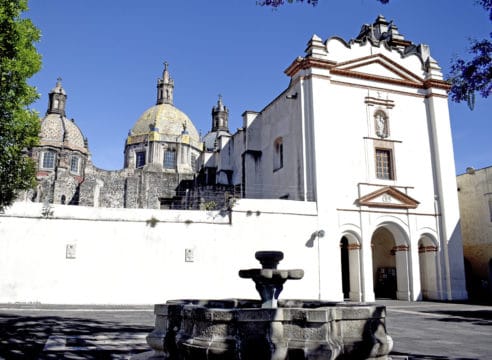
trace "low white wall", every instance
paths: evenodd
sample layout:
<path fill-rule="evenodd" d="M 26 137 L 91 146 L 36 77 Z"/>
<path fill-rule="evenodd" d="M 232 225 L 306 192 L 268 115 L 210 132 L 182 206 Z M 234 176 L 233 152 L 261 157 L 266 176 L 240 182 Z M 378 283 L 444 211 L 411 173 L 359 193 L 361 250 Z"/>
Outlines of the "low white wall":
<path fill-rule="evenodd" d="M 318 229 L 315 203 L 275 200 L 242 200 L 236 202 L 231 216 L 219 212 L 129 209 L 107 209 L 56 205 L 51 207 L 52 215 L 43 216 L 43 204 L 17 203 L 0 216 L 0 303 L 29 302 L 64 304 L 152 304 L 179 298 L 226 298 L 235 297 L 258 298 L 253 281 L 238 278 L 238 269 L 261 267 L 254 257 L 255 250 L 281 250 L 286 255 L 279 268 L 304 268 L 305 278 L 299 281 L 288 281 L 280 298 L 318 298 L 318 248 L 309 243 L 311 236 Z M 186 261 L 185 250 L 191 250 L 192 261 Z M 72 258 L 67 255 L 67 248 L 73 248 Z"/>

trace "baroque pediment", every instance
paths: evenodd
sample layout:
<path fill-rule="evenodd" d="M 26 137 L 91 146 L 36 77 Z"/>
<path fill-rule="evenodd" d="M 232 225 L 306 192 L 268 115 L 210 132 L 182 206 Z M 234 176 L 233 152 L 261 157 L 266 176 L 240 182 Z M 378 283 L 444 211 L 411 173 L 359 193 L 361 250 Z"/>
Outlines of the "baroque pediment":
<path fill-rule="evenodd" d="M 406 69 L 387 57 L 381 54 L 376 54 L 340 63 L 339 63 L 331 69 L 331 73 L 352 77 L 361 78 L 376 81 L 390 82 L 408 86 L 420 87 L 423 86 L 424 80 L 415 74 Z"/>
<path fill-rule="evenodd" d="M 361 197 L 357 200 L 358 204 L 362 206 L 375 207 L 398 208 L 408 209 L 412 209 L 416 208 L 419 204 L 419 202 L 402 192 L 391 186 L 386 186 L 368 194 Z"/>

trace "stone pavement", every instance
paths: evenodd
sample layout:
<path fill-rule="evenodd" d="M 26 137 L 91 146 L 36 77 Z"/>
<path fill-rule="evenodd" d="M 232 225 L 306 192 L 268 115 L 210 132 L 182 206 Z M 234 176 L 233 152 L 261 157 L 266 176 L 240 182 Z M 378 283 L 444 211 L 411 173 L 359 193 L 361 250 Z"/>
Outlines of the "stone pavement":
<path fill-rule="evenodd" d="M 377 301 L 387 306 L 387 331 L 392 336 L 394 343 L 392 355 L 397 359 L 452 359 L 467 360 L 478 359 L 483 360 L 492 359 L 492 306 L 485 306 L 450 303 L 428 302 Z"/>
<path fill-rule="evenodd" d="M 56 305 L 22 305 L 0 304 L 0 360 L 25 359 L 128 359 L 130 355 L 149 350 L 144 338 L 153 328 L 154 321 L 153 306 L 78 306 Z M 429 302 L 408 302 L 384 300 L 378 302 L 387 306 L 388 317 L 387 324 L 389 334 L 394 338 L 394 348 L 392 354 L 394 360 L 409 359 L 419 359 L 440 360 L 453 359 L 457 360 L 492 359 L 492 306 Z"/>

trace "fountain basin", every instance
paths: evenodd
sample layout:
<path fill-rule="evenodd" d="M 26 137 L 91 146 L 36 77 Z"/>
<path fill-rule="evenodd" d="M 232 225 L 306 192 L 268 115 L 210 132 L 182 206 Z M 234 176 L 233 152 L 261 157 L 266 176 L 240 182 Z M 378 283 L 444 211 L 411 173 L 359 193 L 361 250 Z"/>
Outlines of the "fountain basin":
<path fill-rule="evenodd" d="M 278 308 L 262 308 L 262 302 L 254 300 L 230 299 L 232 300 L 177 300 L 155 305 L 156 324 L 153 332 L 146 339 L 153 351 L 134 357 L 133 359 L 287 359 L 389 359 L 388 355 L 392 347 L 392 341 L 386 331 L 386 311 L 384 306 L 358 303 L 344 303 L 298 300 L 278 300 Z"/>

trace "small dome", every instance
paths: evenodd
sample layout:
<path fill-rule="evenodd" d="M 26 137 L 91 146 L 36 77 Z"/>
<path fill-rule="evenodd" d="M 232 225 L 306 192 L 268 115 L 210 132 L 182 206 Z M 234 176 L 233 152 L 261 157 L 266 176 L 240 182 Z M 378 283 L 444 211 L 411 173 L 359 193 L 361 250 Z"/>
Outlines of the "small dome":
<path fill-rule="evenodd" d="M 213 131 L 208 133 L 203 137 L 202 141 L 205 145 L 205 149 L 209 151 L 213 151 L 217 146 L 217 142 L 220 136 L 229 136 L 230 138 L 231 134 L 229 132 L 221 130 L 217 130 L 219 131 Z"/>
<path fill-rule="evenodd" d="M 199 134 L 192 122 L 186 114 L 171 104 L 163 103 L 154 106 L 145 111 L 139 118 L 133 127 L 130 133 L 130 136 L 135 136 L 147 134 L 155 128 L 158 133 L 164 136 L 164 140 L 170 141 L 187 132 L 187 134 L 194 143 L 199 143 Z"/>
<path fill-rule="evenodd" d="M 49 114 L 42 119 L 40 135 L 40 146 L 47 146 L 62 147 L 80 151 L 85 154 L 88 153 L 82 132 L 72 120 L 69 120 L 65 117 L 58 114 Z"/>

